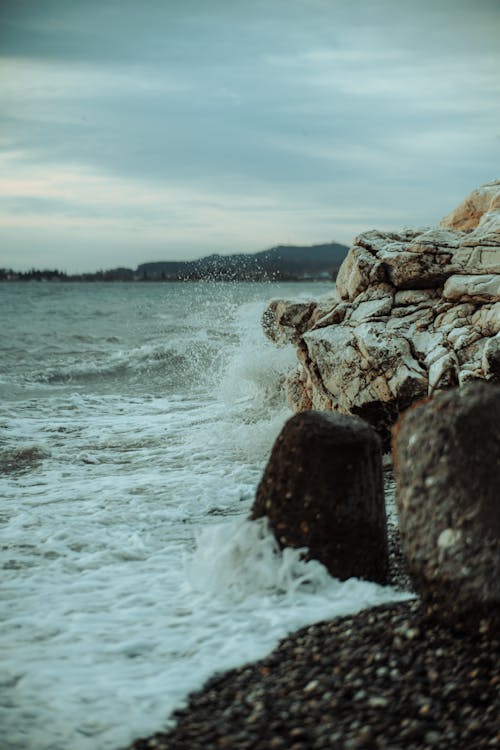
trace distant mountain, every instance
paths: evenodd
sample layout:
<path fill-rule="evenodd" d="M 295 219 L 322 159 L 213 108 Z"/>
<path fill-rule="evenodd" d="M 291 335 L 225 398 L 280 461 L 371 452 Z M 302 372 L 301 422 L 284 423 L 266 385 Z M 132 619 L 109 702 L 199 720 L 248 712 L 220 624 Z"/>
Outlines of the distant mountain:
<path fill-rule="evenodd" d="M 144 263 L 137 267 L 136 275 L 144 279 L 151 280 L 165 279 L 169 280 L 214 278 L 219 279 L 250 280 L 272 279 L 293 280 L 316 278 L 335 278 L 338 270 L 348 251 L 348 247 L 337 242 L 310 246 L 278 246 L 253 254 L 236 254 L 225 256 L 215 254 L 193 261 L 164 261 Z"/>
<path fill-rule="evenodd" d="M 71 274 L 55 269 L 32 269 L 24 272 L 0 267 L 0 281 L 48 281 L 57 282 L 80 281 L 86 282 L 195 280 L 207 279 L 244 281 L 277 280 L 335 279 L 339 268 L 347 253 L 348 247 L 337 242 L 310 246 L 278 246 L 253 254 L 235 254 L 227 256 L 215 254 L 193 261 L 163 261 L 140 264 L 135 271 L 129 268 L 121 267 L 89 273 Z"/>

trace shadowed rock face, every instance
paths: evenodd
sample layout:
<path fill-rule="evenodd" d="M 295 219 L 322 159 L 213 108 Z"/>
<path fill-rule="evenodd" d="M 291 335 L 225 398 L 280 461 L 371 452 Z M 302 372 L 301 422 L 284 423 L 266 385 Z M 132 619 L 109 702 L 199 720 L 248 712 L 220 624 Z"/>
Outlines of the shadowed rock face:
<path fill-rule="evenodd" d="M 382 583 L 386 583 L 388 560 L 386 522 L 383 487 L 380 441 L 372 428 L 360 419 L 337 414 L 308 411 L 297 415 L 288 421 L 276 441 L 258 489 L 252 512 L 252 519 L 267 516 L 280 546 L 307 547 L 309 551 L 307 556 L 321 561 L 333 576 L 343 579 L 359 577 Z"/>
<path fill-rule="evenodd" d="M 423 396 L 474 380 L 500 382 L 500 180 L 479 188 L 437 228 L 396 233 L 369 231 L 356 238 L 338 274 L 336 294 L 322 300 L 302 302 L 272 301 L 264 315 L 264 331 L 276 343 L 296 343 L 300 365 L 288 378 L 287 392 L 290 404 L 296 411 L 313 408 L 361 415 L 375 426 L 388 449 L 390 441 L 390 427 L 399 414 Z"/>
<path fill-rule="evenodd" d="M 431 400 L 414 406 L 395 424 L 393 441 L 399 522 L 409 573 L 430 615 L 453 626 L 476 630 L 480 628 L 500 632 L 500 387 L 484 383 L 475 383 L 440 394 Z"/>

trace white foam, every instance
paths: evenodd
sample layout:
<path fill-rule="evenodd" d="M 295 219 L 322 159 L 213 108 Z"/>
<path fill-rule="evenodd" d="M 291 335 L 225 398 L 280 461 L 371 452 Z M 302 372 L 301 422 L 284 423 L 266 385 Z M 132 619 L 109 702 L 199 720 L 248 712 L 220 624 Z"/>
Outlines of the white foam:
<path fill-rule="evenodd" d="M 194 590 L 211 596 L 220 595 L 239 601 L 253 594 L 263 594 L 290 595 L 303 585 L 312 591 L 322 588 L 329 577 L 325 568 L 315 561 L 306 562 L 302 559 L 304 550 L 287 548 L 281 552 L 273 534 L 269 532 L 266 518 L 256 521 L 240 520 L 204 528 L 198 535 L 196 552 L 187 570 L 189 581 Z"/>
<path fill-rule="evenodd" d="M 393 588 L 353 578 L 343 582 L 332 577 L 321 563 L 315 560 L 304 560 L 306 548 L 280 548 L 268 526 L 267 518 L 255 521 L 236 519 L 204 528 L 198 535 L 196 550 L 187 565 L 187 580 L 193 591 L 210 599 L 218 596 L 222 600 L 240 605 L 252 598 L 271 597 L 280 605 L 294 609 L 305 599 L 315 599 L 319 607 L 326 607 L 331 616 L 347 611 L 351 612 L 376 603 L 407 598 L 407 594 L 402 594 Z"/>
<path fill-rule="evenodd" d="M 203 358 L 192 362 L 196 376 L 168 395 L 160 388 L 151 389 L 149 373 L 107 392 L 86 383 L 78 392 L 46 387 L 38 398 L 9 397 L 0 404 L 2 436 L 7 451 L 28 445 L 40 447 L 40 458 L 23 473 L 0 475 L 0 545 L 2 626 L 0 630 L 0 723 L 4 750 L 112 750 L 166 725 L 169 712 L 212 673 L 264 655 L 287 632 L 307 623 L 396 597 L 394 592 L 360 581 L 335 582 L 318 563 L 305 563 L 297 550 L 279 551 L 262 521 L 253 525 L 244 520 L 273 440 L 289 413 L 280 399 L 280 376 L 294 352 L 274 350 L 260 333 L 259 318 L 263 303 L 256 301 L 257 286 L 231 288 L 228 305 L 217 298 L 219 287 L 201 289 L 194 308 L 186 286 L 131 287 L 135 308 L 119 285 L 101 289 L 82 287 L 75 319 L 44 317 L 44 325 L 53 324 L 52 339 L 63 325 L 68 336 L 115 336 L 137 364 L 177 347 L 193 322 L 197 327 L 185 346 L 195 352 L 198 341 L 219 339 L 212 371 Z M 109 316 L 85 315 L 87 294 L 105 311 L 108 298 L 122 324 L 115 332 Z M 142 343 L 138 312 L 147 323 L 156 312 L 166 328 Z M 29 359 L 26 365 L 40 365 L 38 353 Z M 61 365 L 85 367 L 87 363 L 67 361 Z M 213 522 L 219 516 L 231 516 L 221 524 Z"/>
<path fill-rule="evenodd" d="M 76 533 L 64 527 L 46 537 L 46 549 L 59 553 L 28 578 L 23 574 L 4 589 L 4 600 L 11 608 L 2 639 L 15 648 L 3 654 L 7 681 L 17 682 L 6 699 L 29 708 L 33 715 L 28 723 L 20 722 L 20 707 L 9 715 L 9 708 L 0 708 L 0 719 L 13 747 L 52 750 L 115 747 L 163 725 L 168 712 L 215 670 L 233 667 L 265 655 L 284 634 L 317 619 L 353 612 L 367 606 L 402 597 L 397 592 L 354 579 L 342 583 L 331 578 L 319 563 L 302 561 L 298 550 L 279 551 L 264 522 L 252 523 L 245 520 L 232 520 L 208 528 L 200 534 L 197 550 L 187 557 L 188 580 L 180 578 L 182 548 L 171 544 L 163 547 L 145 530 L 142 534 L 121 532 L 121 551 L 116 545 L 116 533 L 102 535 L 99 550 L 70 550 Z"/>

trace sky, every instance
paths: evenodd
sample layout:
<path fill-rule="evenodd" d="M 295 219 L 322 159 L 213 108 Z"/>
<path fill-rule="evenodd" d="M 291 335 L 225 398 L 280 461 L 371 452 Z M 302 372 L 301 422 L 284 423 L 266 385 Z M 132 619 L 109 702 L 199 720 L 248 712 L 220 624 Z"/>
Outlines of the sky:
<path fill-rule="evenodd" d="M 279 244 L 311 244 L 332 241 L 348 243 L 362 230 L 434 225 L 477 186 L 500 176 L 500 0 L 154 0 L 0 0 L 0 268 L 57 268 L 73 273 L 160 260 L 192 259 L 213 253 L 254 252 Z"/>

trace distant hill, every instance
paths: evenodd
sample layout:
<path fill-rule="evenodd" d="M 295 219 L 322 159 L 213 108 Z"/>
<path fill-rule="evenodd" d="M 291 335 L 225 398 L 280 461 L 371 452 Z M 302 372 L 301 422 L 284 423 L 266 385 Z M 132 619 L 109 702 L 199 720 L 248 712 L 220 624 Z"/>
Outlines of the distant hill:
<path fill-rule="evenodd" d="M 312 246 L 278 246 L 253 254 L 235 254 L 226 256 L 215 254 L 193 261 L 164 261 L 144 263 L 137 267 L 136 275 L 144 279 L 153 280 L 163 279 L 170 280 L 218 278 L 216 279 L 255 280 L 268 279 L 297 280 L 315 278 L 335 278 L 338 270 L 348 251 L 348 247 L 338 243 L 328 243 Z"/>
<path fill-rule="evenodd" d="M 276 279 L 285 280 L 335 279 L 339 268 L 347 253 L 349 247 L 336 243 L 328 243 L 312 246 L 278 246 L 253 254 L 235 254 L 227 256 L 215 254 L 193 261 L 161 261 L 140 264 L 135 271 L 129 268 L 122 267 L 81 274 L 71 274 L 55 269 L 34 269 L 23 272 L 0 267 L 0 281 L 49 281 L 56 282 L 79 281 L 91 282 L 96 281 L 167 281 L 213 279 L 218 280 L 253 281 Z"/>

